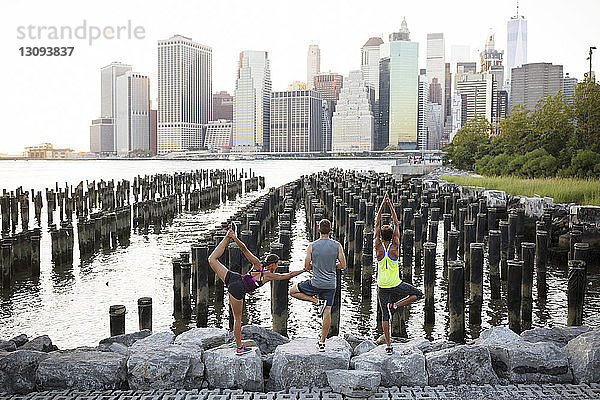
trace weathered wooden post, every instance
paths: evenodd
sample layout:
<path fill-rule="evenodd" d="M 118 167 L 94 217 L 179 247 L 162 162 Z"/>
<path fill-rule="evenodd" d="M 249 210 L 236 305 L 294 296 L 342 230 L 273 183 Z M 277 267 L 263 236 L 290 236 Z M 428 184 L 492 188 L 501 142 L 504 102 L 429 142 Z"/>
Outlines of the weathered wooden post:
<path fill-rule="evenodd" d="M 567 294 L 568 306 L 567 326 L 579 326 L 583 324 L 583 308 L 586 283 L 585 262 L 581 260 L 570 260 L 568 263 L 569 270 Z"/>
<path fill-rule="evenodd" d="M 139 329 L 140 331 L 146 329 L 152 330 L 152 297 L 143 297 L 138 299 L 138 307 Z"/>
<path fill-rule="evenodd" d="M 280 280 L 278 281 L 271 281 L 271 308 L 273 331 L 274 331 L 287 337 L 288 303 L 289 305 L 288 292 L 288 286 L 289 280 Z M 276 271 L 278 273 L 285 273 L 289 272 L 289 263 L 281 260 Z"/>
<path fill-rule="evenodd" d="M 459 343 L 463 343 L 465 336 L 464 293 L 464 269 L 462 261 L 448 260 L 448 298 L 449 320 L 449 340 Z"/>
<path fill-rule="evenodd" d="M 109 307 L 110 329 L 110 337 L 125 334 L 125 321 L 126 307 L 123 305 L 112 305 Z"/>
<path fill-rule="evenodd" d="M 535 257 L 535 243 L 523 242 L 521 245 L 521 258 L 523 262 L 522 269 L 521 305 L 521 329 L 526 330 L 531 329 L 532 319 L 532 312 L 533 302 L 532 295 L 533 277 Z"/>
<path fill-rule="evenodd" d="M 510 260 L 507 262 L 508 270 L 508 284 L 507 297 L 508 319 L 510 329 L 519 334 L 521 331 L 521 321 L 520 317 L 521 301 L 521 289 L 522 273 L 523 261 Z"/>
<path fill-rule="evenodd" d="M 173 307 L 175 315 L 179 315 L 181 312 L 181 261 L 179 258 L 175 258 L 172 260 L 173 274 Z"/>
<path fill-rule="evenodd" d="M 423 245 L 424 249 L 424 292 L 425 302 L 424 309 L 425 313 L 424 320 L 424 325 L 432 325 L 435 321 L 435 302 L 434 297 L 435 275 L 436 270 L 435 266 L 436 248 L 436 243 L 431 242 L 427 242 Z"/>
<path fill-rule="evenodd" d="M 482 243 L 471 243 L 470 246 L 470 303 L 469 312 L 469 325 L 481 325 L 481 312 L 483 301 L 483 265 L 484 247 Z"/>
<path fill-rule="evenodd" d="M 501 295 L 500 273 L 499 266 L 500 266 L 501 254 L 500 248 L 501 244 L 501 232 L 498 230 L 490 230 L 488 237 L 488 257 L 489 273 L 491 296 L 492 300 L 500 299 Z"/>

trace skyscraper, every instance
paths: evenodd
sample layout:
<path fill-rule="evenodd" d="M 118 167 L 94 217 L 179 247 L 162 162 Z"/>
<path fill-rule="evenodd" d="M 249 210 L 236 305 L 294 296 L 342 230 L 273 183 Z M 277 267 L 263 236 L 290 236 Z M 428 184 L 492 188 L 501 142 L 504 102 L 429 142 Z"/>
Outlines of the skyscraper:
<path fill-rule="evenodd" d="M 371 106 L 375 122 L 373 143 L 374 149 L 378 147 L 376 145 L 379 129 L 379 72 L 380 50 L 380 45 L 383 44 L 383 40 L 379 37 L 370 37 L 361 49 L 361 69 L 366 86 L 370 89 L 372 94 L 371 99 Z"/>
<path fill-rule="evenodd" d="M 232 122 L 229 120 L 220 119 L 220 120 L 211 121 L 206 124 L 206 134 L 204 146 L 205 147 L 212 150 L 227 150 L 231 149 L 232 143 Z"/>
<path fill-rule="evenodd" d="M 220 91 L 212 95 L 212 105 L 213 109 L 212 120 L 215 121 L 223 119 L 231 121 L 233 118 L 233 97 L 226 91 Z"/>
<path fill-rule="evenodd" d="M 427 137 L 427 145 L 426 149 L 431 150 L 435 150 L 439 149 L 443 131 L 442 110 L 443 106 L 438 103 L 430 102 L 427 104 L 426 113 Z"/>
<path fill-rule="evenodd" d="M 365 85 L 361 71 L 351 71 L 348 77 L 344 78 L 344 84 L 340 94 L 332 120 L 332 151 L 337 152 L 347 152 L 370 151 L 372 148 L 372 141 L 374 130 L 374 120 L 369 99 L 369 88 Z"/>
<path fill-rule="evenodd" d="M 101 117 L 106 118 L 115 118 L 116 114 L 116 106 L 117 91 L 116 87 L 117 83 L 117 78 L 127 72 L 132 70 L 132 66 L 117 62 L 113 62 L 106 67 L 101 68 Z"/>
<path fill-rule="evenodd" d="M 303 90 L 301 91 L 291 91 L 273 92 L 271 97 L 270 120 L 271 128 L 270 142 L 271 152 L 299 152 L 322 151 L 322 99 L 318 92 L 311 90 Z"/>
<path fill-rule="evenodd" d="M 270 140 L 270 126 L 269 122 L 270 114 L 271 88 L 270 65 L 267 51 L 252 51 L 248 50 L 240 53 L 234 97 L 233 128 L 233 150 L 238 151 L 246 151 L 269 150 Z"/>
<path fill-rule="evenodd" d="M 308 49 L 307 62 L 307 89 L 314 89 L 314 76 L 320 73 L 320 50 L 317 44 L 311 44 Z"/>
<path fill-rule="evenodd" d="M 503 51 L 499 51 L 495 49 L 495 36 L 492 32 L 486 39 L 485 50 L 480 53 L 480 66 L 481 72 L 489 71 L 493 67 L 498 66 L 502 66 L 503 58 Z"/>
<path fill-rule="evenodd" d="M 90 128 L 90 152 L 105 154 L 114 153 L 115 149 L 114 132 L 114 119 L 110 118 L 99 118 L 92 121 Z"/>
<path fill-rule="evenodd" d="M 572 104 L 574 95 L 575 95 L 575 90 L 577 83 L 577 78 L 573 77 L 570 76 L 569 73 L 566 73 L 563 79 L 562 84 L 562 93 L 565 97 L 565 100 L 570 104 Z"/>
<path fill-rule="evenodd" d="M 428 80 L 426 74 L 419 74 L 418 101 L 418 112 L 417 135 L 418 149 L 422 150 L 426 150 L 428 141 L 427 128 L 427 110 L 429 89 Z"/>
<path fill-rule="evenodd" d="M 563 77 L 563 66 L 550 63 L 532 63 L 525 64 L 512 70 L 510 98 L 510 109 L 519 104 L 523 105 L 529 109 L 533 110 L 538 101 L 543 98 L 557 93 L 562 89 Z"/>
<path fill-rule="evenodd" d="M 512 69 L 527 63 L 527 21 L 524 16 L 519 15 L 518 1 L 517 3 L 517 13 L 507 23 L 507 53 L 506 62 L 507 60 L 506 80 L 507 86 L 510 87 Z"/>
<path fill-rule="evenodd" d="M 117 78 L 116 116 L 115 123 L 116 150 L 118 154 L 125 155 L 134 150 L 150 151 L 150 84 L 148 76 L 129 71 Z"/>
<path fill-rule="evenodd" d="M 427 48 L 426 71 L 428 82 L 431 88 L 434 78 L 439 86 L 439 98 L 432 99 L 431 96 L 429 101 L 444 105 L 445 93 L 445 81 L 446 75 L 445 64 L 445 43 L 443 33 L 427 33 Z M 442 114 L 444 110 L 442 107 Z"/>
<path fill-rule="evenodd" d="M 380 45 L 380 102 L 379 117 L 380 125 L 377 143 L 377 149 L 383 149 L 389 145 L 402 149 L 417 149 L 418 93 L 418 43 L 410 41 L 410 33 L 407 27 L 406 20 L 403 20 L 401 30 L 390 35 L 390 42 Z"/>
<path fill-rule="evenodd" d="M 497 88 L 497 82 L 494 81 L 494 76 L 489 73 L 470 73 L 466 74 L 457 74 L 455 88 L 456 92 L 455 96 L 461 97 L 461 118 L 464 123 L 477 115 L 485 117 L 488 121 L 492 122 L 492 118 L 494 113 L 494 108 L 496 104 Z"/>
<path fill-rule="evenodd" d="M 323 151 L 331 151 L 332 147 L 331 126 L 332 128 L 332 117 L 336 107 L 336 103 L 339 97 L 344 81 L 344 77 L 339 74 L 330 72 L 328 73 L 321 73 L 314 76 L 314 90 L 321 94 L 321 98 L 328 104 L 324 105 L 327 111 L 323 113 L 323 129 L 322 134 L 323 142 L 322 147 Z"/>
<path fill-rule="evenodd" d="M 191 39 L 180 35 L 176 35 L 168 39 L 158 41 L 158 110 L 157 149 L 159 154 L 190 149 L 196 149 L 202 147 L 203 142 L 202 133 L 202 125 L 212 119 L 212 48 L 195 42 Z"/>

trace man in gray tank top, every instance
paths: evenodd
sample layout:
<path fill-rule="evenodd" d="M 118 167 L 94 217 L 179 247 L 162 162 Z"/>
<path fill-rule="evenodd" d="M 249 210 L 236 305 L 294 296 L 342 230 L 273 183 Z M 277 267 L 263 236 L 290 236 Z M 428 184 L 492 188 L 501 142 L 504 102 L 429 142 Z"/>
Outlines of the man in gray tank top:
<path fill-rule="evenodd" d="M 330 238 L 331 226 L 331 221 L 324 219 L 319 222 L 319 228 L 320 238 L 309 245 L 307 251 L 304 267 L 306 271 L 313 271 L 313 278 L 299 283 L 292 286 L 289 292 L 291 296 L 300 300 L 311 302 L 317 306 L 319 314 L 322 315 L 322 326 L 321 337 L 319 343 L 319 351 L 325 351 L 325 342 L 331 323 L 331 311 L 334 301 L 336 286 L 336 269 L 346 269 L 346 261 L 343 249 L 340 243 Z"/>

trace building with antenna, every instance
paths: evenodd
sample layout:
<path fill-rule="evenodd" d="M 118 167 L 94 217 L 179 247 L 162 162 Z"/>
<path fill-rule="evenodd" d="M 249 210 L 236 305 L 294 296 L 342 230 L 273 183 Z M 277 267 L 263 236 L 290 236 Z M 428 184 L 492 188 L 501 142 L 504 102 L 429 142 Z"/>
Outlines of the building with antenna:
<path fill-rule="evenodd" d="M 485 72 L 490 70 L 494 67 L 501 67 L 503 64 L 503 58 L 504 52 L 495 49 L 495 33 L 490 33 L 486 40 L 485 50 L 480 53 L 480 72 Z"/>
<path fill-rule="evenodd" d="M 517 1 L 517 6 L 516 15 L 512 17 L 507 23 L 507 50 L 506 65 L 507 69 L 505 74 L 507 87 L 510 87 L 512 68 L 519 67 L 527 63 L 527 21 L 524 16 L 519 14 L 519 2 Z"/>

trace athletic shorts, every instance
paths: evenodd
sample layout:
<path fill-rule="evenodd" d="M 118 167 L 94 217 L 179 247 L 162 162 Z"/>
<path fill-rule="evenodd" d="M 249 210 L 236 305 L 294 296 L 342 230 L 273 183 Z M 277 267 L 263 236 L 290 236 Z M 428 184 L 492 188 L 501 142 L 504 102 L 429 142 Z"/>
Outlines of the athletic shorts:
<path fill-rule="evenodd" d="M 416 295 L 418 300 L 423 299 L 423 293 L 417 288 L 405 282 L 401 282 L 400 284 L 394 287 L 390 288 L 378 288 L 379 299 L 379 303 L 382 314 L 382 321 L 389 321 L 391 316 L 386 304 L 394 303 L 411 295 Z"/>
<path fill-rule="evenodd" d="M 309 296 L 314 296 L 318 295 L 320 299 L 326 300 L 328 306 L 333 306 L 334 302 L 335 293 L 335 289 L 321 289 L 313 286 L 310 280 L 306 280 L 298 283 L 298 287 L 299 291 Z"/>
<path fill-rule="evenodd" d="M 228 271 L 225 278 L 225 284 L 227 287 L 228 291 L 235 299 L 239 300 L 243 300 L 246 292 L 245 287 L 242 281 L 241 275 L 239 273 L 232 271 Z"/>

